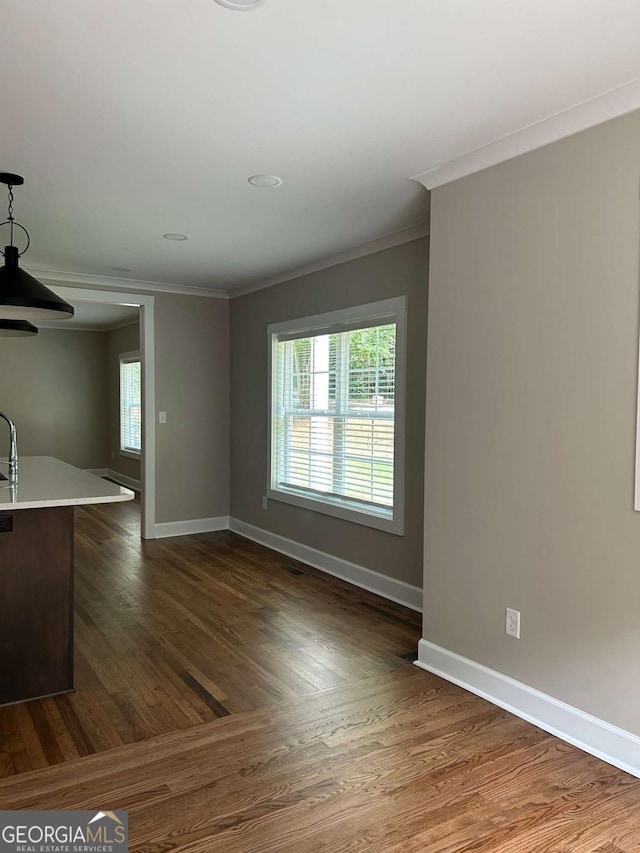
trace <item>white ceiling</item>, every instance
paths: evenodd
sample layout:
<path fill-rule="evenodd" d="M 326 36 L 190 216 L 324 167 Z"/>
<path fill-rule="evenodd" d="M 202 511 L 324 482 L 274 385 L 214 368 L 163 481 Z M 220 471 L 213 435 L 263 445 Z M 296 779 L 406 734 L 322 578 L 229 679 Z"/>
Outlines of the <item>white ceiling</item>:
<path fill-rule="evenodd" d="M 137 322 L 139 318 L 139 308 L 130 306 L 98 303 L 80 302 L 73 300 L 75 314 L 73 318 L 54 322 L 42 323 L 36 321 L 36 325 L 41 328 L 68 330 L 84 330 L 107 331 Z M 63 298 L 68 298 L 65 292 Z"/>
<path fill-rule="evenodd" d="M 32 248 L 23 262 L 31 268 L 227 290 L 265 279 L 424 221 L 428 216 L 428 191 L 409 178 L 640 77 L 640 2 L 634 0 L 268 0 L 252 12 L 233 12 L 210 0 L 111 0 L 107 3 L 78 0 L 6 0 L 0 38 L 1 109 L 0 168 L 25 174 L 26 185 L 16 191 L 16 215 L 32 232 Z M 272 190 L 251 188 L 246 178 L 260 172 L 282 176 L 285 186 Z M 184 232 L 192 239 L 179 243 L 162 240 L 165 232 Z M 131 273 L 113 272 L 113 266 L 133 268 Z"/>

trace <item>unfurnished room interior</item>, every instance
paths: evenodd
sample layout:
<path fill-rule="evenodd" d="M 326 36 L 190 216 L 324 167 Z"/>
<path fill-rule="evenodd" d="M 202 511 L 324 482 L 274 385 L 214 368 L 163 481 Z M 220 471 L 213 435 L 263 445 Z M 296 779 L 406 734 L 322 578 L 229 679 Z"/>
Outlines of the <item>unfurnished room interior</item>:
<path fill-rule="evenodd" d="M 2 3 L 0 178 L 0 653 L 0 850 L 54 853 L 633 853 L 640 850 L 640 4 L 635 0 L 402 0 L 135 0 L 24 0 Z"/>

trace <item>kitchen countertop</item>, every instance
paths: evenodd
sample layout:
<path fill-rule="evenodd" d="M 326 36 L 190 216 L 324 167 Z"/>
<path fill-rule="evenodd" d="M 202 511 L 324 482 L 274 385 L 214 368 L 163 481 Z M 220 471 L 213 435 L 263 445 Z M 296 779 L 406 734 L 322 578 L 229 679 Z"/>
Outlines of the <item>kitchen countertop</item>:
<path fill-rule="evenodd" d="M 38 456 L 18 456 L 18 478 L 17 485 L 11 486 L 8 480 L 0 480 L 0 511 L 49 507 L 82 505 L 114 502 L 131 500 L 136 496 L 132 490 L 120 486 L 77 468 L 52 457 Z M 8 466 L 0 465 L 0 472 L 8 477 Z"/>

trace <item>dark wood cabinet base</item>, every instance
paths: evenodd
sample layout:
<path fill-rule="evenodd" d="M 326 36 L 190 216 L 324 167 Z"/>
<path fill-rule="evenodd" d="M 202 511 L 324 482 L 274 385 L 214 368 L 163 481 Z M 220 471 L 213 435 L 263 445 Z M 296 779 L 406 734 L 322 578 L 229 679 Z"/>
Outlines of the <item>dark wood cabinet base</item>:
<path fill-rule="evenodd" d="M 0 705 L 73 690 L 73 539 L 74 507 L 53 507 L 0 512 L 0 532 L 0 551 L 0 600 L 2 604 L 2 618 L 0 622 Z"/>

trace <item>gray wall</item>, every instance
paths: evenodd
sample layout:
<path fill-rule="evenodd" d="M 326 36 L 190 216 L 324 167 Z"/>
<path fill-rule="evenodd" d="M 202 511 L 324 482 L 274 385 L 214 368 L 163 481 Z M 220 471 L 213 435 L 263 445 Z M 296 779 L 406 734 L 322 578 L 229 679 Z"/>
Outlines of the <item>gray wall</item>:
<path fill-rule="evenodd" d="M 163 522 L 227 516 L 229 509 L 229 300 L 155 293 L 156 391 L 157 411 L 167 411 L 167 424 L 156 426 L 156 522 Z"/>
<path fill-rule="evenodd" d="M 155 311 L 156 399 L 156 523 L 227 516 L 229 512 L 229 302 L 225 299 L 160 293 L 132 287 L 131 292 L 154 296 Z M 105 433 L 106 454 L 102 463 L 84 467 L 109 467 L 109 438 Z M 158 425 L 157 414 L 159 410 L 167 411 L 167 424 Z M 107 286 L 92 285 L 93 291 L 110 290 Z M 103 371 L 106 402 L 106 367 Z M 104 418 L 104 425 L 108 424 L 108 413 Z M 105 344 L 107 335 L 100 333 Z"/>
<path fill-rule="evenodd" d="M 423 477 L 424 447 L 424 405 L 428 272 L 428 239 L 422 239 L 339 265 L 231 300 L 231 452 L 232 468 L 231 513 L 235 518 L 419 587 L 422 579 Z M 400 537 L 340 519 L 270 500 L 267 511 L 261 509 L 267 475 L 267 324 L 406 294 L 408 298 L 408 334 L 405 535 Z"/>
<path fill-rule="evenodd" d="M 141 460 L 121 455 L 120 444 L 120 355 L 129 352 L 140 351 L 140 341 L 139 322 L 106 333 L 107 343 L 107 374 L 109 409 L 109 429 L 110 461 L 108 466 L 111 470 L 134 480 L 141 481 Z"/>
<path fill-rule="evenodd" d="M 108 416 L 106 370 L 106 336 L 101 332 L 40 329 L 38 336 L 26 338 L 0 338 L 0 410 L 6 411 L 16 422 L 19 455 L 52 455 L 80 468 L 105 468 L 108 461 Z M 9 437 L 5 426 L 0 424 L 0 456 L 7 456 Z"/>
<path fill-rule="evenodd" d="M 424 636 L 431 641 L 498 670 L 640 735 L 640 514 L 633 510 L 634 454 L 638 362 L 640 113 L 635 113 L 433 191 L 432 198 L 427 414 Z M 522 610 L 522 640 L 504 636 L 504 606 Z"/>

